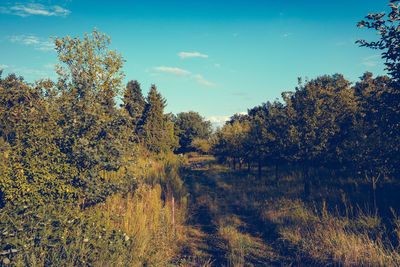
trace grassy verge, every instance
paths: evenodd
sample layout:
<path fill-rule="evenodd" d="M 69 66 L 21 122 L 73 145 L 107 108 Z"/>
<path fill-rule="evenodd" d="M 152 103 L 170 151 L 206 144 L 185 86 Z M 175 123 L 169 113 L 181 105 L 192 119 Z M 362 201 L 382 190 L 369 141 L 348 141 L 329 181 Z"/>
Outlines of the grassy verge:
<path fill-rule="evenodd" d="M 297 255 L 304 260 L 318 264 L 328 264 L 348 266 L 398 266 L 400 263 L 400 256 L 399 251 L 394 248 L 389 240 L 389 234 L 381 223 L 381 219 L 375 215 L 366 214 L 360 211 L 353 217 L 336 215 L 328 212 L 324 205 L 319 209 L 312 209 L 299 200 L 290 200 L 283 198 L 276 200 L 271 200 L 267 202 L 262 212 L 262 217 L 267 224 L 275 224 L 280 237 L 279 238 L 288 249 L 295 250 Z"/>
<path fill-rule="evenodd" d="M 180 164 L 172 155 L 161 159 L 149 158 L 143 160 L 131 168 L 130 172 L 135 175 L 137 182 L 131 186 L 134 190 L 118 193 L 108 197 L 105 201 L 94 206 L 83 209 L 74 204 L 55 204 L 49 203 L 45 205 L 17 207 L 7 206 L 0 211 L 0 265 L 21 266 L 171 266 L 179 265 L 181 252 L 186 245 L 186 236 L 189 229 L 184 225 L 186 216 L 185 195 L 179 175 Z M 117 180 L 116 174 L 111 177 Z"/>

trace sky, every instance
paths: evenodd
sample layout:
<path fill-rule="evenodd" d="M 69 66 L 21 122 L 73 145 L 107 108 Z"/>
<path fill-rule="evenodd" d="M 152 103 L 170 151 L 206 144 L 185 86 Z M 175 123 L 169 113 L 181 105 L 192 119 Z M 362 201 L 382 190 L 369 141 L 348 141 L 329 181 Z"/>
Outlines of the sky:
<path fill-rule="evenodd" d="M 121 53 L 124 59 L 125 84 L 130 80 L 138 80 L 145 96 L 153 83 L 167 100 L 166 112 L 174 113 L 196 111 L 216 125 L 220 124 L 235 113 L 241 113 L 264 102 L 280 99 L 281 92 L 295 90 L 298 77 L 312 79 L 322 75 L 340 73 L 352 82 L 356 82 L 365 71 L 370 71 L 377 75 L 385 74 L 384 67 L 379 51 L 358 47 L 355 41 L 359 39 L 377 40 L 378 36 L 372 30 L 357 29 L 356 24 L 369 13 L 387 11 L 389 0 L 338 0 L 334 1 L 308 0 L 301 1 L 239 0 L 222 1 L 216 0 L 176 0 L 170 1 L 160 0 L 132 1 L 124 0 L 104 1 L 62 0 L 58 1 L 48 0 L 10 1 L 0 0 L 0 68 L 6 73 L 15 73 L 23 76 L 29 82 L 48 77 L 56 79 L 54 68 L 57 58 L 51 37 L 81 36 L 95 29 L 111 37 L 111 49 Z"/>

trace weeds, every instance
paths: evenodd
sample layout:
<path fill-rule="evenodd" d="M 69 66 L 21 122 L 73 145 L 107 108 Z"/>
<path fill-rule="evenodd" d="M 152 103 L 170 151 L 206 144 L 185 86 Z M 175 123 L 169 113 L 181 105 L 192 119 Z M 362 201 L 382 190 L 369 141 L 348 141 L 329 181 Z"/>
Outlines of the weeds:
<path fill-rule="evenodd" d="M 279 229 L 280 239 L 301 254 L 316 264 L 324 264 L 333 263 L 345 266 L 396 266 L 400 264 L 400 255 L 382 235 L 384 232 L 380 218 L 376 215 L 372 215 L 364 213 L 360 210 L 358 214 L 353 219 L 349 217 L 336 215 L 328 212 L 324 207 L 319 211 L 313 211 L 299 200 L 290 200 L 282 198 L 275 202 L 268 202 L 263 213 L 264 220 L 279 224 Z"/>

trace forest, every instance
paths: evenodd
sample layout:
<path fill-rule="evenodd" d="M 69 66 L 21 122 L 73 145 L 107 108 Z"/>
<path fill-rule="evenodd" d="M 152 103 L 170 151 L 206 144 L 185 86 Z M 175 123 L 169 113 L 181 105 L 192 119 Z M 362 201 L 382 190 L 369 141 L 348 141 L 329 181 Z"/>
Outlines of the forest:
<path fill-rule="evenodd" d="M 400 48 L 400 4 L 398 0 L 390 0 L 390 13 L 370 13 L 357 25 L 360 29 L 377 32 L 379 41 L 357 40 L 358 48 L 379 50 L 388 74 L 375 77 L 371 72 L 361 73 L 359 81 L 352 83 L 341 74 L 325 75 L 310 79 L 298 78 L 298 85 L 290 91 L 282 91 L 281 100 L 267 101 L 249 109 L 246 114 L 235 114 L 221 127 L 216 128 L 196 111 L 165 113 L 167 101 L 154 83 L 145 97 L 139 81 L 126 77 L 123 71 L 124 57 L 110 48 L 111 38 L 96 30 L 81 37 L 57 37 L 53 39 L 58 58 L 56 67 L 57 79 L 42 79 L 30 84 L 17 74 L 0 75 L 0 265 L 5 266 L 400 266 Z"/>

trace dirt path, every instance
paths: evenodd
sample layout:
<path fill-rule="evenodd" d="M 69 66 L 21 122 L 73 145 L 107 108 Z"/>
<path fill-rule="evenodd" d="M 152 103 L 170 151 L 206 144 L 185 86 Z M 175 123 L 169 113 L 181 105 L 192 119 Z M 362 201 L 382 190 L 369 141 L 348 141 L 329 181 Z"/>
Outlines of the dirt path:
<path fill-rule="evenodd" d="M 184 180 L 191 197 L 189 206 L 190 214 L 190 223 L 196 230 L 192 237 L 193 239 L 192 255 L 199 258 L 201 262 L 206 262 L 213 266 L 286 266 L 290 264 L 284 261 L 273 247 L 276 237 L 271 226 L 266 225 L 260 220 L 256 210 L 242 188 L 250 181 L 251 177 L 236 175 L 232 177 L 232 172 L 221 170 L 202 168 L 189 170 L 185 173 Z"/>

